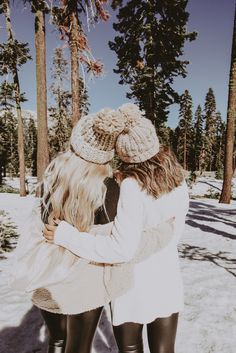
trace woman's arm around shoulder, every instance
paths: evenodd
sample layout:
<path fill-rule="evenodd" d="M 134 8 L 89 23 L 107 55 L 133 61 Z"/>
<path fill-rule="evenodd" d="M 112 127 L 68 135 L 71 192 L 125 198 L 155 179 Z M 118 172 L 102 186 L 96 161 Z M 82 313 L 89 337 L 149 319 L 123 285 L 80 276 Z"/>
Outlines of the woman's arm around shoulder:
<path fill-rule="evenodd" d="M 61 246 L 66 248 L 77 255 L 92 261 L 103 263 L 118 263 L 127 262 L 131 260 L 137 251 L 140 241 L 143 228 L 143 220 L 144 216 L 143 211 L 142 194 L 140 188 L 135 180 L 128 178 L 121 183 L 120 192 L 120 196 L 118 204 L 117 212 L 110 236 L 104 236 L 104 234 L 94 236 L 92 234 L 84 232 L 80 232 L 74 227 L 64 221 L 61 221 L 55 232 L 54 243 Z"/>

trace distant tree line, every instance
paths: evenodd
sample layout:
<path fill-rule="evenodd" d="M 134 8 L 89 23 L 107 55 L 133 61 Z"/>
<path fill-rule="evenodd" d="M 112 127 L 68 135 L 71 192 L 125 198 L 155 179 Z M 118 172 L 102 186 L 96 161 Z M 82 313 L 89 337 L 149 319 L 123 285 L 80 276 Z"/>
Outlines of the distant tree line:
<path fill-rule="evenodd" d="M 183 166 L 185 170 L 194 171 L 199 171 L 201 175 L 203 171 L 215 171 L 218 178 L 223 178 L 223 168 L 225 141 L 225 131 L 226 123 L 222 120 L 221 113 L 216 108 L 216 102 L 213 90 L 214 89 L 210 88 L 205 97 L 204 109 L 199 105 L 193 114 L 192 98 L 188 90 L 185 90 L 180 99 L 179 122 L 175 130 L 170 130 L 169 143 L 177 155 L 179 160 Z"/>

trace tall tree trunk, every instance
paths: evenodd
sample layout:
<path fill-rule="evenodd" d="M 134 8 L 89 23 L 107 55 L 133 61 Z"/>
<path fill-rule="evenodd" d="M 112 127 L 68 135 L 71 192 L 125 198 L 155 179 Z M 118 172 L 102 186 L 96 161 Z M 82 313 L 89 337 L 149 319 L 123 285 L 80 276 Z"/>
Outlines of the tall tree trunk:
<path fill-rule="evenodd" d="M 3 173 L 3 167 L 0 159 L 0 187 L 2 185 L 3 179 L 2 181 L 3 175 L 2 176 Z"/>
<path fill-rule="evenodd" d="M 154 11 L 152 2 L 147 3 L 148 9 L 148 13 L 147 18 L 149 25 L 150 23 L 149 33 L 149 37 L 146 44 L 147 46 L 146 52 L 147 56 L 147 65 L 150 69 L 150 75 L 151 75 L 149 87 L 148 97 L 148 101 L 146 117 L 150 120 L 152 121 L 156 128 L 161 126 L 155 120 L 154 101 L 155 97 L 154 98 L 155 92 L 155 65 L 153 59 L 154 44 L 153 41 L 153 26 Z"/>
<path fill-rule="evenodd" d="M 26 196 L 25 175 L 25 166 L 24 145 L 24 137 L 23 124 L 22 113 L 20 103 L 20 89 L 18 75 L 17 69 L 14 74 L 14 82 L 16 86 L 15 100 L 16 102 L 16 109 L 18 124 L 18 131 L 17 129 L 18 135 L 18 150 L 19 162 L 20 182 L 20 196 Z"/>
<path fill-rule="evenodd" d="M 15 85 L 15 98 L 16 108 L 18 123 L 18 153 L 19 161 L 20 183 L 20 196 L 26 196 L 25 177 L 25 167 L 24 144 L 24 139 L 23 124 L 21 107 L 20 102 L 20 87 L 18 75 L 18 70 L 16 65 L 14 68 L 13 76 L 13 80 Z M 14 37 L 11 22 L 10 13 L 9 0 L 5 1 L 6 7 L 5 13 L 6 25 L 8 36 L 8 42 L 14 42 Z"/>
<path fill-rule="evenodd" d="M 48 134 L 47 115 L 47 97 L 46 74 L 46 54 L 45 31 L 45 15 L 41 10 L 37 10 L 35 17 L 35 39 L 36 61 L 36 74 L 37 96 L 37 176 L 39 183 L 42 179 L 43 174 L 49 162 Z M 40 192 L 38 189 L 38 193 Z"/>
<path fill-rule="evenodd" d="M 70 18 L 71 26 L 70 38 L 69 40 L 71 59 L 71 81 L 72 103 L 72 124 L 75 125 L 76 123 L 80 118 L 80 104 L 79 81 L 79 64 L 77 40 L 78 36 L 78 26 L 79 26 L 77 6 L 77 1 L 74 0 L 72 3 Z"/>
<path fill-rule="evenodd" d="M 184 138 L 184 146 L 183 161 L 183 166 L 184 170 L 187 170 L 187 162 L 186 164 L 187 158 L 186 159 L 187 149 L 186 144 L 187 136 L 186 131 L 185 129 Z"/>
<path fill-rule="evenodd" d="M 229 81 L 228 100 L 227 120 L 226 129 L 226 142 L 225 146 L 224 169 L 224 176 L 223 187 L 219 203 L 230 203 L 231 195 L 231 184 L 232 182 L 234 165 L 233 164 L 233 156 L 235 133 L 236 106 L 236 6 L 235 9 L 234 24 L 232 45 L 231 60 L 231 64 Z"/>

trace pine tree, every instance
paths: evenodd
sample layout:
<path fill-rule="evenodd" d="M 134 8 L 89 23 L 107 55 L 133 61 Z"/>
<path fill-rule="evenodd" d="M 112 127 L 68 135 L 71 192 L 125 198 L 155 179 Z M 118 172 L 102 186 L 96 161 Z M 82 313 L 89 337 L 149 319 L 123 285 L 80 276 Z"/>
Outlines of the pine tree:
<path fill-rule="evenodd" d="M 225 129 L 225 124 L 222 120 L 220 112 L 216 112 L 216 134 L 214 150 L 213 168 L 216 172 L 216 176 L 219 180 L 223 178 L 223 170 L 224 166 L 223 163 L 224 157 Z"/>
<path fill-rule="evenodd" d="M 68 80 L 69 71 L 68 62 L 64 56 L 62 48 L 56 48 L 54 51 L 52 66 L 51 71 L 51 77 L 53 81 L 50 90 L 54 98 L 55 104 L 49 108 L 50 116 L 50 120 L 52 123 L 49 134 L 50 134 L 50 153 L 53 158 L 58 152 L 65 150 L 66 144 L 68 141 L 72 128 L 72 122 L 71 117 L 72 113 L 71 100 L 71 95 L 70 90 L 66 89 L 65 84 Z"/>
<path fill-rule="evenodd" d="M 189 33 L 186 28 L 189 15 L 186 10 L 187 0 L 175 0 L 171 1 L 167 0 L 152 1 L 140 0 L 132 0 L 123 4 L 123 1 L 113 0 L 112 4 L 113 10 L 119 7 L 118 22 L 113 25 L 114 29 L 119 33 L 109 45 L 112 50 L 116 52 L 118 58 L 117 67 L 114 72 L 120 75 L 120 84 L 125 84 L 129 85 L 130 90 L 127 94 L 127 98 L 133 98 L 145 112 L 147 118 L 154 122 L 158 130 L 161 128 L 167 119 L 168 110 L 168 106 L 174 102 L 178 102 L 178 95 L 171 86 L 175 76 L 186 76 L 186 67 L 188 62 L 180 59 L 185 42 L 194 40 L 196 36 L 195 32 Z"/>
<path fill-rule="evenodd" d="M 184 170 L 188 170 L 190 165 L 190 149 L 192 141 L 193 132 L 192 127 L 192 98 L 188 90 L 185 90 L 185 91 L 180 98 L 179 125 L 178 123 L 179 129 L 178 140 L 177 151 L 178 157 L 183 166 Z"/>
<path fill-rule="evenodd" d="M 38 182 L 42 180 L 43 174 L 49 162 L 48 130 L 47 107 L 47 91 L 46 68 L 46 50 L 45 33 L 46 29 L 45 24 L 45 16 L 49 11 L 49 6 L 45 0 L 25 0 L 25 2 L 29 2 L 31 5 L 31 10 L 35 17 L 35 54 L 36 76 L 37 104 L 37 176 Z M 39 188 L 36 192 L 37 195 L 41 194 Z"/>
<path fill-rule="evenodd" d="M 175 135 L 175 129 L 169 127 L 168 130 L 169 128 L 169 139 L 168 146 L 173 150 L 174 150 L 173 145 L 174 147 Z"/>
<path fill-rule="evenodd" d="M 74 126 L 79 119 L 80 117 L 80 106 L 79 83 L 79 70 L 78 53 L 79 51 L 77 43 L 78 31 L 78 27 L 81 27 L 81 23 L 79 22 L 78 13 L 77 2 L 76 0 L 72 1 L 65 0 L 63 1 L 64 7 L 68 8 L 68 17 L 70 24 L 69 40 L 69 44 L 71 55 L 71 81 L 72 103 L 72 123 Z"/>
<path fill-rule="evenodd" d="M 235 137 L 236 131 L 235 127 L 236 113 L 236 6 L 235 8 L 234 21 L 233 36 L 232 40 L 231 63 L 229 79 L 228 98 L 227 120 L 226 127 L 226 140 L 225 144 L 224 167 L 224 178 L 222 192 L 220 198 L 220 203 L 230 203 L 231 195 L 231 185 L 234 171 L 236 166 L 235 165 L 236 147 L 235 144 L 236 139 Z"/>
<path fill-rule="evenodd" d="M 6 21 L 7 37 L 7 42 L 0 45 L 0 60 L 1 64 L 0 71 L 0 75 L 12 74 L 12 76 L 14 87 L 14 98 L 18 122 L 18 151 L 19 161 L 20 183 L 20 196 L 26 196 L 25 179 L 25 167 L 24 144 L 23 123 L 22 118 L 21 103 L 25 100 L 23 95 L 21 94 L 19 78 L 18 73 L 19 68 L 24 64 L 31 58 L 29 54 L 28 44 L 19 42 L 14 38 L 14 34 L 11 22 L 9 0 L 2 0 L 0 7 L 0 13 L 3 13 Z"/>
<path fill-rule="evenodd" d="M 53 82 L 50 88 L 52 94 L 54 99 L 55 104 L 49 108 L 51 123 L 52 121 L 52 125 L 50 129 L 50 146 L 51 156 L 53 156 L 57 153 L 65 150 L 68 143 L 71 132 L 72 126 L 72 118 L 71 120 L 72 112 L 72 96 L 67 84 L 69 81 L 69 68 L 68 61 L 66 57 L 62 48 L 56 48 L 54 51 L 52 67 L 51 72 L 51 77 Z M 83 89 L 83 83 L 81 79 L 79 82 L 79 88 L 82 92 L 79 92 L 81 102 L 80 107 L 81 111 L 80 114 L 86 114 L 88 111 L 88 97 L 86 88 Z"/>
<path fill-rule="evenodd" d="M 212 88 L 209 88 L 205 100 L 205 134 L 204 143 L 205 157 L 206 169 L 212 172 L 213 168 L 214 151 L 214 147 L 216 140 L 216 103 L 214 93 Z"/>
<path fill-rule="evenodd" d="M 11 84 L 4 80 L 0 86 L 0 112 L 1 110 L 0 119 L 0 171 L 0 186 L 2 183 L 2 176 L 6 176 L 7 173 L 10 177 L 17 176 L 19 169 L 18 147 L 17 144 L 17 120 L 14 113 L 14 83 Z"/>
<path fill-rule="evenodd" d="M 104 21 L 107 21 L 109 17 L 107 12 L 104 9 L 104 5 L 108 0 L 99 1 L 93 0 L 61 0 L 61 6 L 54 6 L 52 10 L 53 16 L 53 22 L 58 28 L 61 34 L 62 39 L 66 38 L 69 46 L 71 59 L 71 81 L 72 103 L 72 124 L 74 125 L 80 118 L 81 105 L 80 88 L 79 64 L 86 66 L 87 71 L 99 76 L 102 73 L 103 67 L 101 63 L 94 59 L 89 48 L 88 42 L 82 23 L 81 14 L 87 15 L 87 24 L 93 23 L 94 25 L 100 19 Z"/>
<path fill-rule="evenodd" d="M 26 151 L 26 167 L 28 168 L 30 175 L 35 176 L 37 176 L 37 130 L 36 125 L 34 120 L 31 116 L 28 121 L 25 121 L 25 131 Z"/>
<path fill-rule="evenodd" d="M 202 170 L 204 167 L 204 161 L 203 157 L 204 153 L 203 149 L 204 145 L 204 138 L 203 119 L 204 119 L 202 109 L 200 105 L 198 105 L 198 106 L 195 113 L 194 126 L 194 138 L 192 146 L 193 146 L 193 170 L 199 170 L 201 175 Z"/>
<path fill-rule="evenodd" d="M 19 161 L 18 150 L 17 141 L 18 137 L 17 124 L 17 119 L 13 111 L 6 111 L 5 113 L 6 125 L 7 129 L 6 132 L 7 142 L 6 149 L 7 147 L 6 154 L 7 161 L 6 168 L 6 173 L 10 178 L 18 176 L 19 170 Z"/>
<path fill-rule="evenodd" d="M 159 126 L 158 132 L 158 136 L 161 144 L 163 144 L 167 146 L 171 146 L 171 137 L 172 129 L 164 124 L 163 122 L 163 124 Z"/>

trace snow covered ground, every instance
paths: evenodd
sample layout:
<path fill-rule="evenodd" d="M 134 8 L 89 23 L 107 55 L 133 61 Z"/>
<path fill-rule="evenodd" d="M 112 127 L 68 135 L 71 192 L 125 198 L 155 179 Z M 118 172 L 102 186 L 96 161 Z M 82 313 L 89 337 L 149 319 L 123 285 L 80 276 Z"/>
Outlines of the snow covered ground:
<path fill-rule="evenodd" d="M 229 205 L 218 204 L 217 200 L 199 198 L 191 201 L 190 210 L 188 214 L 185 232 L 179 247 L 185 290 L 185 310 L 181 313 L 180 318 L 176 346 L 176 353 L 235 353 L 236 339 L 236 210 L 236 200 Z M 34 352 L 45 353 L 46 342 L 45 329 L 37 309 L 33 308 L 28 297 L 24 294 L 10 290 L 7 285 L 7 279 L 6 270 L 9 265 L 7 257 L 11 257 L 12 253 L 2 257 L 0 263 L 0 353 L 30 353 Z M 21 198 L 16 194 L 0 194 L 0 209 L 8 212 L 13 222 L 19 227 L 24 223 L 34 200 L 32 196 Z M 98 329 L 93 350 L 100 353 L 117 352 L 108 318 L 109 314 L 105 311 Z M 206 180 L 195 186 L 189 192 L 199 196 L 204 196 L 207 183 L 219 186 L 218 182 L 214 180 Z M 148 352 L 147 343 L 145 339 L 145 353 Z"/>
<path fill-rule="evenodd" d="M 194 198 L 197 197 L 201 197 L 205 196 L 206 197 L 217 196 L 217 194 L 220 194 L 222 188 L 223 180 L 219 180 L 209 176 L 208 177 L 204 176 L 205 177 L 198 177 L 196 183 L 193 183 L 189 190 L 190 192 L 190 196 Z M 236 178 L 233 178 L 232 185 L 232 194 L 233 198 L 236 198 Z"/>

